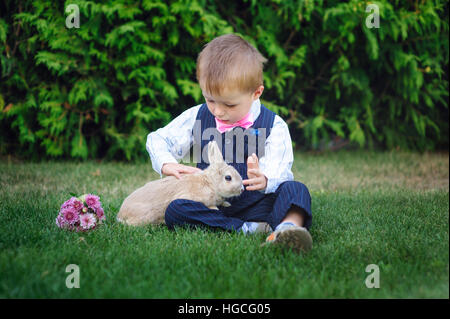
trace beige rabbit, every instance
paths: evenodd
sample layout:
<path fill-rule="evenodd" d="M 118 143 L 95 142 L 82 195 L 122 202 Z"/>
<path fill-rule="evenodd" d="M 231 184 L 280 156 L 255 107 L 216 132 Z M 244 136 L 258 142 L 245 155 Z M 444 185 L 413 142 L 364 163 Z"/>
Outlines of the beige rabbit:
<path fill-rule="evenodd" d="M 171 176 L 161 179 L 149 182 L 129 195 L 124 201 L 117 216 L 118 221 L 126 224 L 135 226 L 149 224 L 159 224 L 165 222 L 165 212 L 170 202 L 176 199 L 185 199 L 192 200 L 204 203 L 208 208 L 217 209 L 219 205 L 226 207 L 231 205 L 224 200 L 226 198 L 240 195 L 244 190 L 241 177 L 235 168 L 225 163 L 216 142 L 214 141 L 208 143 L 208 159 L 210 164 L 204 171 L 193 174 L 183 175 L 181 179 Z"/>

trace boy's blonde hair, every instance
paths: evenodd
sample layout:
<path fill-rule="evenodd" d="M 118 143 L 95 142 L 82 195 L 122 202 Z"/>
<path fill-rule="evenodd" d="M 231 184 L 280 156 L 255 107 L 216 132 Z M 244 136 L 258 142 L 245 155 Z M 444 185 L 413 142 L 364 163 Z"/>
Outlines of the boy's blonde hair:
<path fill-rule="evenodd" d="M 243 93 L 253 93 L 259 86 L 263 85 L 263 65 L 267 60 L 249 43 L 237 35 L 227 34 L 218 37 L 214 39 L 206 45 L 200 53 L 197 60 L 197 79 L 201 88 L 209 94 L 216 95 L 221 95 L 225 89 L 232 90 L 236 89 Z"/>

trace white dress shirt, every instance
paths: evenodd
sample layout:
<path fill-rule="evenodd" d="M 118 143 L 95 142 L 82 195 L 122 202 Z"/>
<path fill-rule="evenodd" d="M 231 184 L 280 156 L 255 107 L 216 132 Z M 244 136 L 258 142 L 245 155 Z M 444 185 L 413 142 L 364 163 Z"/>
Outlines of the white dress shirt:
<path fill-rule="evenodd" d="M 192 132 L 198 111 L 202 104 L 189 108 L 165 126 L 153 132 L 149 133 L 147 137 L 146 148 L 150 156 L 153 168 L 162 177 L 161 169 L 164 163 L 177 163 L 187 155 L 188 155 L 193 143 L 193 136 Z M 291 139 L 288 127 L 284 120 L 276 114 L 270 134 L 265 142 L 265 155 L 259 159 L 259 166 L 261 171 L 267 178 L 267 186 L 265 190 L 260 190 L 260 192 L 267 193 L 273 193 L 283 181 L 295 180 L 291 169 L 293 161 L 293 152 Z M 252 103 L 250 111 L 255 122 L 260 113 L 261 104 L 259 98 Z"/>

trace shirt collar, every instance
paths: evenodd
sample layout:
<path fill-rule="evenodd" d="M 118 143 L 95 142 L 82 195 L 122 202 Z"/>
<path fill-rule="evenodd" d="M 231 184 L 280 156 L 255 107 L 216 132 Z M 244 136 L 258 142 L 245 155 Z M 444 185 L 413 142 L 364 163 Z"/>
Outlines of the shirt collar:
<path fill-rule="evenodd" d="M 260 113 L 260 111 L 261 103 L 259 97 L 258 99 L 254 100 L 251 107 L 250 111 L 251 115 L 252 113 L 253 119 L 255 122 Z"/>

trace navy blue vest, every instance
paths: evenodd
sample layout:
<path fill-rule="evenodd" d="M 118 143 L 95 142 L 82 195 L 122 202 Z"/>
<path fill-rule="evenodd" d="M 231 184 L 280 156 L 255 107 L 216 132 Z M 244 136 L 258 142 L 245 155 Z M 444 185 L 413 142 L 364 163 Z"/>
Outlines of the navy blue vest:
<path fill-rule="evenodd" d="M 203 170 L 209 166 L 207 155 L 207 145 L 210 141 L 215 140 L 222 151 L 222 155 L 226 163 L 234 167 L 239 173 L 243 180 L 248 179 L 247 172 L 247 159 L 254 151 L 260 159 L 264 154 L 265 142 L 271 131 L 275 117 L 275 113 L 271 111 L 261 104 L 260 113 L 252 126 L 246 130 L 241 127 L 235 127 L 231 130 L 221 134 L 216 128 L 216 124 L 214 116 L 209 110 L 205 103 L 199 109 L 193 130 L 194 142 L 194 148 L 197 147 L 197 154 L 205 154 L 199 158 L 195 156 L 196 152 L 194 151 L 194 161 L 197 162 L 197 167 Z M 239 196 L 226 200 L 233 205 L 227 209 L 239 210 L 251 205 L 265 196 L 261 191 L 245 191 Z M 237 144 L 237 140 L 242 142 Z M 202 147 L 199 150 L 198 146 Z"/>

